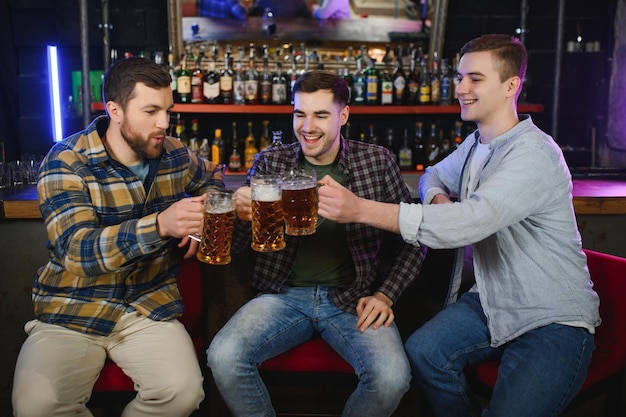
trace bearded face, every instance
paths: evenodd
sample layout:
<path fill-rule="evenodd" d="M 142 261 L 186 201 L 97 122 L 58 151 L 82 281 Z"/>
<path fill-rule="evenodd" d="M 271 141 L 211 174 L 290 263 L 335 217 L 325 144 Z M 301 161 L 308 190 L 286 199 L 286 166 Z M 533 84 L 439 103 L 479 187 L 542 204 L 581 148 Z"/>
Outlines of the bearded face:
<path fill-rule="evenodd" d="M 139 157 L 147 159 L 153 159 L 160 156 L 163 148 L 163 142 L 162 138 L 165 136 L 166 132 L 162 130 L 155 131 L 148 134 L 143 134 L 134 129 L 130 121 L 126 117 L 120 126 L 120 131 L 123 138 L 127 144 Z"/>

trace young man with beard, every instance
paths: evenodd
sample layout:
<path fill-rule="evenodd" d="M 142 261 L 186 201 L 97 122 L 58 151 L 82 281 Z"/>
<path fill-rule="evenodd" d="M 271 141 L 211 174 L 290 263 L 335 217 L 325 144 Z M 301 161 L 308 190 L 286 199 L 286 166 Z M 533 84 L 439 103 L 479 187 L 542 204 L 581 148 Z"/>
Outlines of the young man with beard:
<path fill-rule="evenodd" d="M 203 400 L 202 376 L 191 340 L 183 325 L 176 318 L 184 311 L 177 285 L 177 250 L 186 250 L 186 257 L 196 254 L 197 242 L 189 239 L 188 234 L 200 232 L 202 226 L 204 193 L 212 187 L 225 187 L 221 171 L 209 161 L 197 158 L 175 139 L 166 136 L 173 101 L 169 75 L 165 69 L 148 59 L 131 58 L 114 64 L 104 77 L 103 95 L 107 115 L 98 117 L 88 128 L 54 145 L 42 162 L 38 182 L 40 208 L 48 233 L 49 262 L 40 269 L 32 290 L 35 318 L 24 326 L 28 336 L 18 357 L 13 385 L 13 405 L 15 416 L 92 415 L 85 405 L 107 357 L 117 363 L 133 380 L 139 392 L 123 413 L 128 416 L 189 416 Z"/>
<path fill-rule="evenodd" d="M 593 290 L 572 205 L 572 183 L 570 174 L 559 146 L 533 123 L 529 115 L 517 115 L 516 104 L 527 68 L 527 51 L 519 41 L 507 35 L 489 34 L 470 41 L 461 49 L 457 75 L 462 120 L 475 122 L 478 129 L 465 140 L 456 151 L 426 171 L 420 181 L 421 204 L 387 204 L 361 199 L 329 177 L 321 180 L 319 214 L 337 221 L 363 223 L 401 234 L 406 242 L 437 248 L 458 248 L 453 281 L 449 293 L 449 305 L 415 332 L 407 341 L 406 348 L 415 380 L 438 416 L 455 417 L 468 416 L 531 417 L 560 415 L 584 382 L 594 346 L 593 333 L 599 323 L 598 296 Z M 466 365 L 501 358 L 498 376 L 489 405 L 483 411 L 473 402 L 463 371 Z M 465 245 L 473 249 L 474 287 L 459 296 Z"/>
<path fill-rule="evenodd" d="M 381 417 L 390 416 L 409 387 L 410 370 L 400 335 L 394 321 L 393 304 L 419 273 L 425 251 L 403 242 L 395 235 L 361 224 L 341 224 L 325 219 L 311 236 L 286 236 L 286 249 L 270 253 L 256 253 L 251 285 L 260 293 L 241 308 L 215 336 L 207 352 L 208 363 L 220 393 L 235 417 L 275 416 L 268 392 L 257 369 L 259 364 L 308 340 L 317 333 L 353 367 L 360 381 L 344 408 L 343 417 Z M 329 175 L 361 197 L 389 203 L 410 202 L 411 197 L 396 163 L 387 150 L 379 146 L 343 139 L 340 129 L 349 118 L 349 90 L 344 80 L 335 74 L 322 71 L 313 71 L 300 76 L 293 88 L 294 97 L 293 130 L 298 142 L 270 148 L 257 156 L 247 177 L 258 174 L 279 174 L 294 169 L 315 170 L 318 176 Z M 236 193 L 238 219 L 233 239 L 233 248 L 250 245 L 251 191 L 249 186 L 242 186 Z M 383 255 L 383 251 L 391 253 L 388 260 Z"/>

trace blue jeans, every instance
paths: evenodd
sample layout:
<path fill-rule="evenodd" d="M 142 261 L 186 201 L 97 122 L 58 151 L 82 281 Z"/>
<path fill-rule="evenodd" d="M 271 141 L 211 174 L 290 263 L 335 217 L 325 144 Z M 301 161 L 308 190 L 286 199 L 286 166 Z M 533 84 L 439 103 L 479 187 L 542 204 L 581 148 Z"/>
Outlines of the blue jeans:
<path fill-rule="evenodd" d="M 489 330 L 477 293 L 466 293 L 455 303 L 448 306 L 411 335 L 405 345 L 413 373 L 414 379 L 438 416 L 455 417 L 481 415 L 475 401 L 470 394 L 463 371 L 466 365 L 500 358 L 501 362 L 491 400 L 487 408 L 482 410 L 482 417 L 538 417 L 559 416 L 584 383 L 594 347 L 592 334 L 586 329 L 557 324 L 552 324 L 532 330 L 498 348 L 491 347 Z"/>
<path fill-rule="evenodd" d="M 257 368 L 259 364 L 310 339 L 316 332 L 348 362 L 354 367 L 359 383 L 344 407 L 343 417 L 378 417 L 391 416 L 410 384 L 410 368 L 396 324 L 374 330 L 370 327 L 362 334 L 357 327 L 357 317 L 336 307 L 330 296 L 332 289 L 325 287 L 283 287 L 283 292 L 276 294 L 264 294 L 256 297 L 243 306 L 216 335 L 207 351 L 207 361 L 221 395 L 235 417 L 249 417 L 276 416 L 269 395 Z"/>

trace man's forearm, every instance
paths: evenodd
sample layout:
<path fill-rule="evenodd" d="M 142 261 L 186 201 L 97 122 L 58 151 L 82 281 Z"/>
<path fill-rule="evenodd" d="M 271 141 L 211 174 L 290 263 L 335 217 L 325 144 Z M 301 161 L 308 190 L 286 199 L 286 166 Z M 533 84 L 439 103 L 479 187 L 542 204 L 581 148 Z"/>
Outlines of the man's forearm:
<path fill-rule="evenodd" d="M 399 204 L 391 203 L 385 203 L 372 200 L 360 199 L 357 216 L 355 222 L 362 223 L 381 229 L 395 233 L 400 233 L 399 222 Z"/>

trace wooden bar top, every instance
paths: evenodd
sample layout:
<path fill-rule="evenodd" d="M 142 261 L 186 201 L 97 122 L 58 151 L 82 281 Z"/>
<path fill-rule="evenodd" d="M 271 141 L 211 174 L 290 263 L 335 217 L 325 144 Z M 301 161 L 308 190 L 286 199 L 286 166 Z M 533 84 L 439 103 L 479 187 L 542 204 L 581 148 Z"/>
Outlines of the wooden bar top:
<path fill-rule="evenodd" d="M 622 180 L 578 179 L 573 179 L 573 203 L 576 214 L 593 215 L 626 215 L 626 181 Z M 37 198 L 36 185 L 28 185 L 14 190 L 4 190 L 0 195 L 0 219 L 34 219 L 41 218 Z M 243 176 L 239 174 L 227 174 L 226 182 L 235 186 Z M 419 173 L 406 173 L 407 180 L 416 177 Z"/>

